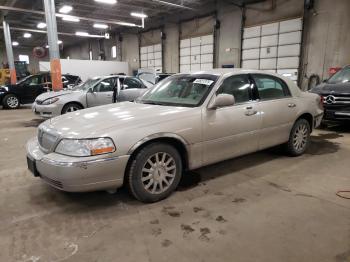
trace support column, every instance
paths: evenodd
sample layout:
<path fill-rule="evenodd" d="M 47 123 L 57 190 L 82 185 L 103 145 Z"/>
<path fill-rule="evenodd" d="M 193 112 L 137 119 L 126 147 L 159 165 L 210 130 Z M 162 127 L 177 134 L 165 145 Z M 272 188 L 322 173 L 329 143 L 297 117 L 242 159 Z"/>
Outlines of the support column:
<path fill-rule="evenodd" d="M 6 48 L 7 58 L 10 71 L 11 83 L 12 84 L 16 84 L 17 80 L 15 66 L 14 61 L 14 57 L 13 53 L 11 36 L 10 31 L 9 25 L 4 19 L 3 24 L 4 37 Z"/>
<path fill-rule="evenodd" d="M 47 33 L 49 49 L 50 59 L 50 67 L 51 71 L 52 87 L 54 91 L 59 91 L 63 89 L 61 71 L 60 57 L 58 41 L 57 27 L 55 9 L 55 0 L 43 0 L 44 5 L 46 22 L 47 26 Z"/>

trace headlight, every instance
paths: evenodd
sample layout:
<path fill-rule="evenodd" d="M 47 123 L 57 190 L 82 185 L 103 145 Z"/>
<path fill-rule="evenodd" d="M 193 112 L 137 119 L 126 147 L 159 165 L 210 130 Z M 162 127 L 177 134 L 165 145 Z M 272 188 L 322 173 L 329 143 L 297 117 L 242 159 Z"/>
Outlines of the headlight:
<path fill-rule="evenodd" d="M 98 138 L 96 139 L 62 139 L 56 148 L 55 152 L 60 154 L 77 157 L 82 157 L 99 155 L 104 154 L 115 152 L 115 146 L 113 142 L 110 138 Z"/>
<path fill-rule="evenodd" d="M 58 101 L 60 99 L 57 97 L 53 97 L 55 98 L 52 98 L 44 100 L 42 104 L 45 105 L 53 104 L 54 103 Z"/>

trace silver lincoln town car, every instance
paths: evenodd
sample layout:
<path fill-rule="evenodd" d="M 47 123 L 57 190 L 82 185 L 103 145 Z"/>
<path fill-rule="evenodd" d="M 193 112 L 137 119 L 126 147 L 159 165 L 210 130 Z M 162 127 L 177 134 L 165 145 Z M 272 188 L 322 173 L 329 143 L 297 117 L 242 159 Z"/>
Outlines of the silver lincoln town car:
<path fill-rule="evenodd" d="M 238 70 L 217 70 L 187 74 L 174 75 L 157 84 L 134 102 L 125 102 L 97 107 L 69 113 L 46 121 L 39 126 L 37 136 L 27 143 L 27 155 L 28 167 L 33 174 L 57 189 L 74 192 L 80 191 L 113 190 L 125 184 L 136 199 L 145 202 L 154 202 L 166 198 L 176 189 L 182 176 L 190 174 L 183 172 L 284 143 L 287 152 L 293 157 L 304 153 L 309 143 L 312 130 L 320 124 L 323 114 L 322 102 L 318 95 L 303 92 L 290 80 L 276 74 L 258 71 Z"/>

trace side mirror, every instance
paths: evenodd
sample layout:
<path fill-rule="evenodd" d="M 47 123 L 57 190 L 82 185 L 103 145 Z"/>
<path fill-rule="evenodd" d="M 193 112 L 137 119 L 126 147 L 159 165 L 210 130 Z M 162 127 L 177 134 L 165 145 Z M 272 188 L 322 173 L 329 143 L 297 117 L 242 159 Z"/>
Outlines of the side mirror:
<path fill-rule="evenodd" d="M 219 94 L 211 101 L 208 107 L 208 109 L 215 109 L 223 107 L 231 106 L 235 104 L 235 99 L 233 95 L 225 94 Z"/>

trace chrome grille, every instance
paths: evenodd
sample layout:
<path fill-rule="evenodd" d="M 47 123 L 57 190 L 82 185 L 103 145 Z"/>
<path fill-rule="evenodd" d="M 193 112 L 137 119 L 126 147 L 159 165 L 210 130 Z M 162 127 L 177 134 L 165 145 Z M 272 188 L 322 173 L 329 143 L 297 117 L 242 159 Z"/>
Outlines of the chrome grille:
<path fill-rule="evenodd" d="M 38 140 L 40 147 L 46 151 L 51 151 L 53 150 L 58 138 L 56 135 L 49 133 L 44 130 L 40 128 L 39 127 L 38 134 Z"/>
<path fill-rule="evenodd" d="M 329 105 L 350 105 L 350 96 L 338 96 L 330 95 L 327 95 L 323 96 L 323 103 Z"/>

